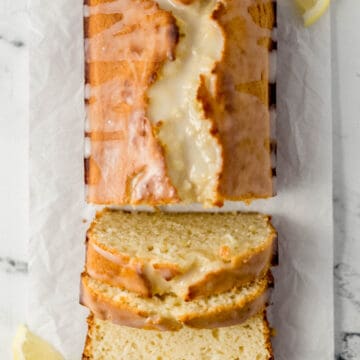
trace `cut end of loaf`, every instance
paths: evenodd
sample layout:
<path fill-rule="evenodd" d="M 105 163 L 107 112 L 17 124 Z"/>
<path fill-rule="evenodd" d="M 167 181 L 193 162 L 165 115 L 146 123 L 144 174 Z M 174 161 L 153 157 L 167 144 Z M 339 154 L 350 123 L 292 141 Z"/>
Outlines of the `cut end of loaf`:
<path fill-rule="evenodd" d="M 117 360 L 121 359 L 132 360 L 188 360 L 192 359 L 205 360 L 268 360 L 272 359 L 272 352 L 270 338 L 270 331 L 265 314 L 261 313 L 249 319 L 243 324 L 225 328 L 197 330 L 186 327 L 177 332 L 144 331 L 115 325 L 110 322 L 98 319 L 90 315 L 88 319 L 88 332 L 82 360 Z"/>

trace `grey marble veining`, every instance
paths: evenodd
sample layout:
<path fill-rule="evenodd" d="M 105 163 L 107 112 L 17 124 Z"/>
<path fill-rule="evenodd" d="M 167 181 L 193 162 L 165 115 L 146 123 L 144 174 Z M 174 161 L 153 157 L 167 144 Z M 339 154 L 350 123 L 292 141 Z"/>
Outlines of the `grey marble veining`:
<path fill-rule="evenodd" d="M 336 360 L 342 360 L 359 359 L 360 355 L 360 333 L 355 333 L 347 332 L 342 335 L 341 342 L 342 348 Z"/>
<path fill-rule="evenodd" d="M 336 299 L 336 308 L 335 306 L 337 344 L 336 351 L 338 360 L 351 360 L 360 359 L 360 321 L 359 317 L 360 311 L 360 284 L 359 280 L 360 274 L 354 268 L 347 264 L 341 263 L 335 264 L 334 272 Z M 352 319 L 350 324 L 345 324 L 346 317 Z"/>
<path fill-rule="evenodd" d="M 355 98 L 360 92 L 360 46 L 353 46 L 360 43 L 359 25 L 360 21 L 360 2 L 356 0 L 346 0 L 339 2 L 334 2 L 332 10 L 332 34 L 333 112 L 333 123 L 334 145 L 333 150 L 334 170 L 334 262 L 335 312 L 336 350 L 337 360 L 360 360 L 360 156 L 360 113 L 359 100 Z"/>
<path fill-rule="evenodd" d="M 6 360 L 11 358 L 11 342 L 16 328 L 20 323 L 25 322 L 26 312 L 27 275 L 26 252 L 28 218 L 27 209 L 28 188 L 27 171 L 28 144 L 27 140 L 28 126 L 28 40 L 27 36 L 29 27 L 28 25 L 27 0 L 1 0 L 0 5 L 0 161 L 1 165 L 0 174 L 0 283 L 1 290 L 0 303 L 0 358 Z"/>
<path fill-rule="evenodd" d="M 335 259 L 334 270 L 336 350 L 336 360 L 360 360 L 360 121 L 360 30 L 360 0 L 343 0 L 333 3 L 332 13 L 333 63 L 333 98 L 334 110 L 333 114 L 334 142 L 334 226 L 335 234 L 334 253 Z M 16 326 L 25 320 L 27 270 L 26 255 L 26 236 L 27 218 L 26 209 L 20 209 L 18 204 L 26 204 L 27 192 L 27 179 L 22 175 L 26 173 L 27 143 L 19 147 L 20 142 L 27 134 L 28 68 L 27 34 L 29 26 L 26 0 L 5 0 L 0 3 L 0 137 L 0 160 L 6 173 L 12 173 L 11 179 L 5 179 L 0 182 L 0 215 L 2 220 L 0 224 L 0 287 L 8 290 L 0 298 L 0 344 L 10 344 Z M 0 347 L 0 358 L 10 359 L 10 350 Z"/>
<path fill-rule="evenodd" d="M 25 261 L 17 260 L 7 257 L 0 257 L 0 272 L 3 272 L 11 274 L 12 273 L 22 273 L 26 274 L 28 271 L 28 265 Z"/>
<path fill-rule="evenodd" d="M 10 40 L 2 36 L 0 36 L 0 41 L 4 41 L 9 44 L 19 48 L 24 46 L 25 45 L 23 41 L 19 40 Z"/>

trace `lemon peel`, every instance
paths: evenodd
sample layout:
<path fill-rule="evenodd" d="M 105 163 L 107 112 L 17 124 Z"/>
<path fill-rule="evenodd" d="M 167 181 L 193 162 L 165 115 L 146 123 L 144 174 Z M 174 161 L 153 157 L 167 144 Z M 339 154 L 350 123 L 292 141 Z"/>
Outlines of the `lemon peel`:
<path fill-rule="evenodd" d="M 13 358 L 15 360 L 64 360 L 61 354 L 56 350 L 47 342 L 31 332 L 25 325 L 20 325 L 18 328 L 12 344 Z"/>
<path fill-rule="evenodd" d="M 324 14 L 328 8 L 330 4 L 330 0 L 295 0 L 298 5 L 302 10 L 303 12 L 303 16 L 304 24 L 306 27 L 310 26 L 319 20 Z"/>

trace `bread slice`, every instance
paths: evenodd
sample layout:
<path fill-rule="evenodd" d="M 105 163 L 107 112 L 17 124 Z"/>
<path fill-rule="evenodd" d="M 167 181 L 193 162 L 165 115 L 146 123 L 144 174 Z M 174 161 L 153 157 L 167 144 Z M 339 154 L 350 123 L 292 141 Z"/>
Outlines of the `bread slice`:
<path fill-rule="evenodd" d="M 86 272 L 93 278 L 144 296 L 174 294 L 187 300 L 223 292 L 265 276 L 270 266 L 276 246 L 276 234 L 268 216 L 254 213 L 166 213 L 126 212 L 107 209 L 98 213 L 87 234 Z"/>
<path fill-rule="evenodd" d="M 270 275 L 246 286 L 220 294 L 192 300 L 187 302 L 174 295 L 155 296 L 150 298 L 144 298 L 126 290 L 113 287 L 94 279 L 83 273 L 81 279 L 81 290 L 80 303 L 88 307 L 96 316 L 105 320 L 110 320 L 118 324 L 137 328 L 163 330 L 178 330 L 185 325 L 197 328 L 211 328 L 229 326 L 240 323 L 260 311 L 265 309 L 269 296 L 269 284 L 271 280 Z"/>
<path fill-rule="evenodd" d="M 176 0 L 86 0 L 85 25 L 85 46 L 87 103 L 87 117 L 85 167 L 88 201 L 97 204 L 149 204 L 153 205 L 196 202 L 208 205 L 221 205 L 224 200 L 249 200 L 272 197 L 274 192 L 271 152 L 275 149 L 272 140 L 270 115 L 271 95 L 269 91 L 269 54 L 272 46 L 271 33 L 275 20 L 273 1 L 247 0 Z"/>
<path fill-rule="evenodd" d="M 267 360 L 272 359 L 272 351 L 270 339 L 270 330 L 264 314 L 259 313 L 240 325 L 216 329 L 194 329 L 185 327 L 177 332 L 146 331 L 115 325 L 111 322 L 98 319 L 91 315 L 88 319 L 88 332 L 82 360 L 196 360 Z"/>

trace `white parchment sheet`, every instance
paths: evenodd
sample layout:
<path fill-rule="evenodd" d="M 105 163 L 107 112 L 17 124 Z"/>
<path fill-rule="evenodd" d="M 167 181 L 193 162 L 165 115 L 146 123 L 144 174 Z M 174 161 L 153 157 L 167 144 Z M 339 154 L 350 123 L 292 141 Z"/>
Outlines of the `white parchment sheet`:
<path fill-rule="evenodd" d="M 276 281 L 270 317 L 277 334 L 273 341 L 276 360 L 325 360 L 334 358 L 333 343 L 333 287 L 332 184 L 331 78 L 330 63 L 330 21 L 328 15 L 311 29 L 304 29 L 291 1 L 278 0 L 278 76 L 277 85 L 278 195 L 273 199 L 254 202 L 250 207 L 237 203 L 227 203 L 223 210 L 238 209 L 262 211 L 272 214 L 279 233 L 279 247 L 280 265 L 274 272 Z M 30 0 L 31 29 L 30 74 L 30 215 L 31 236 L 29 247 L 30 275 L 28 321 L 30 328 L 54 344 L 68 360 L 80 359 L 85 338 L 87 310 L 78 304 L 80 275 L 85 259 L 85 231 L 89 223 L 82 220 L 89 217 L 90 210 L 84 202 L 83 140 L 84 132 L 84 86 L 82 1 L 66 0 Z"/>

